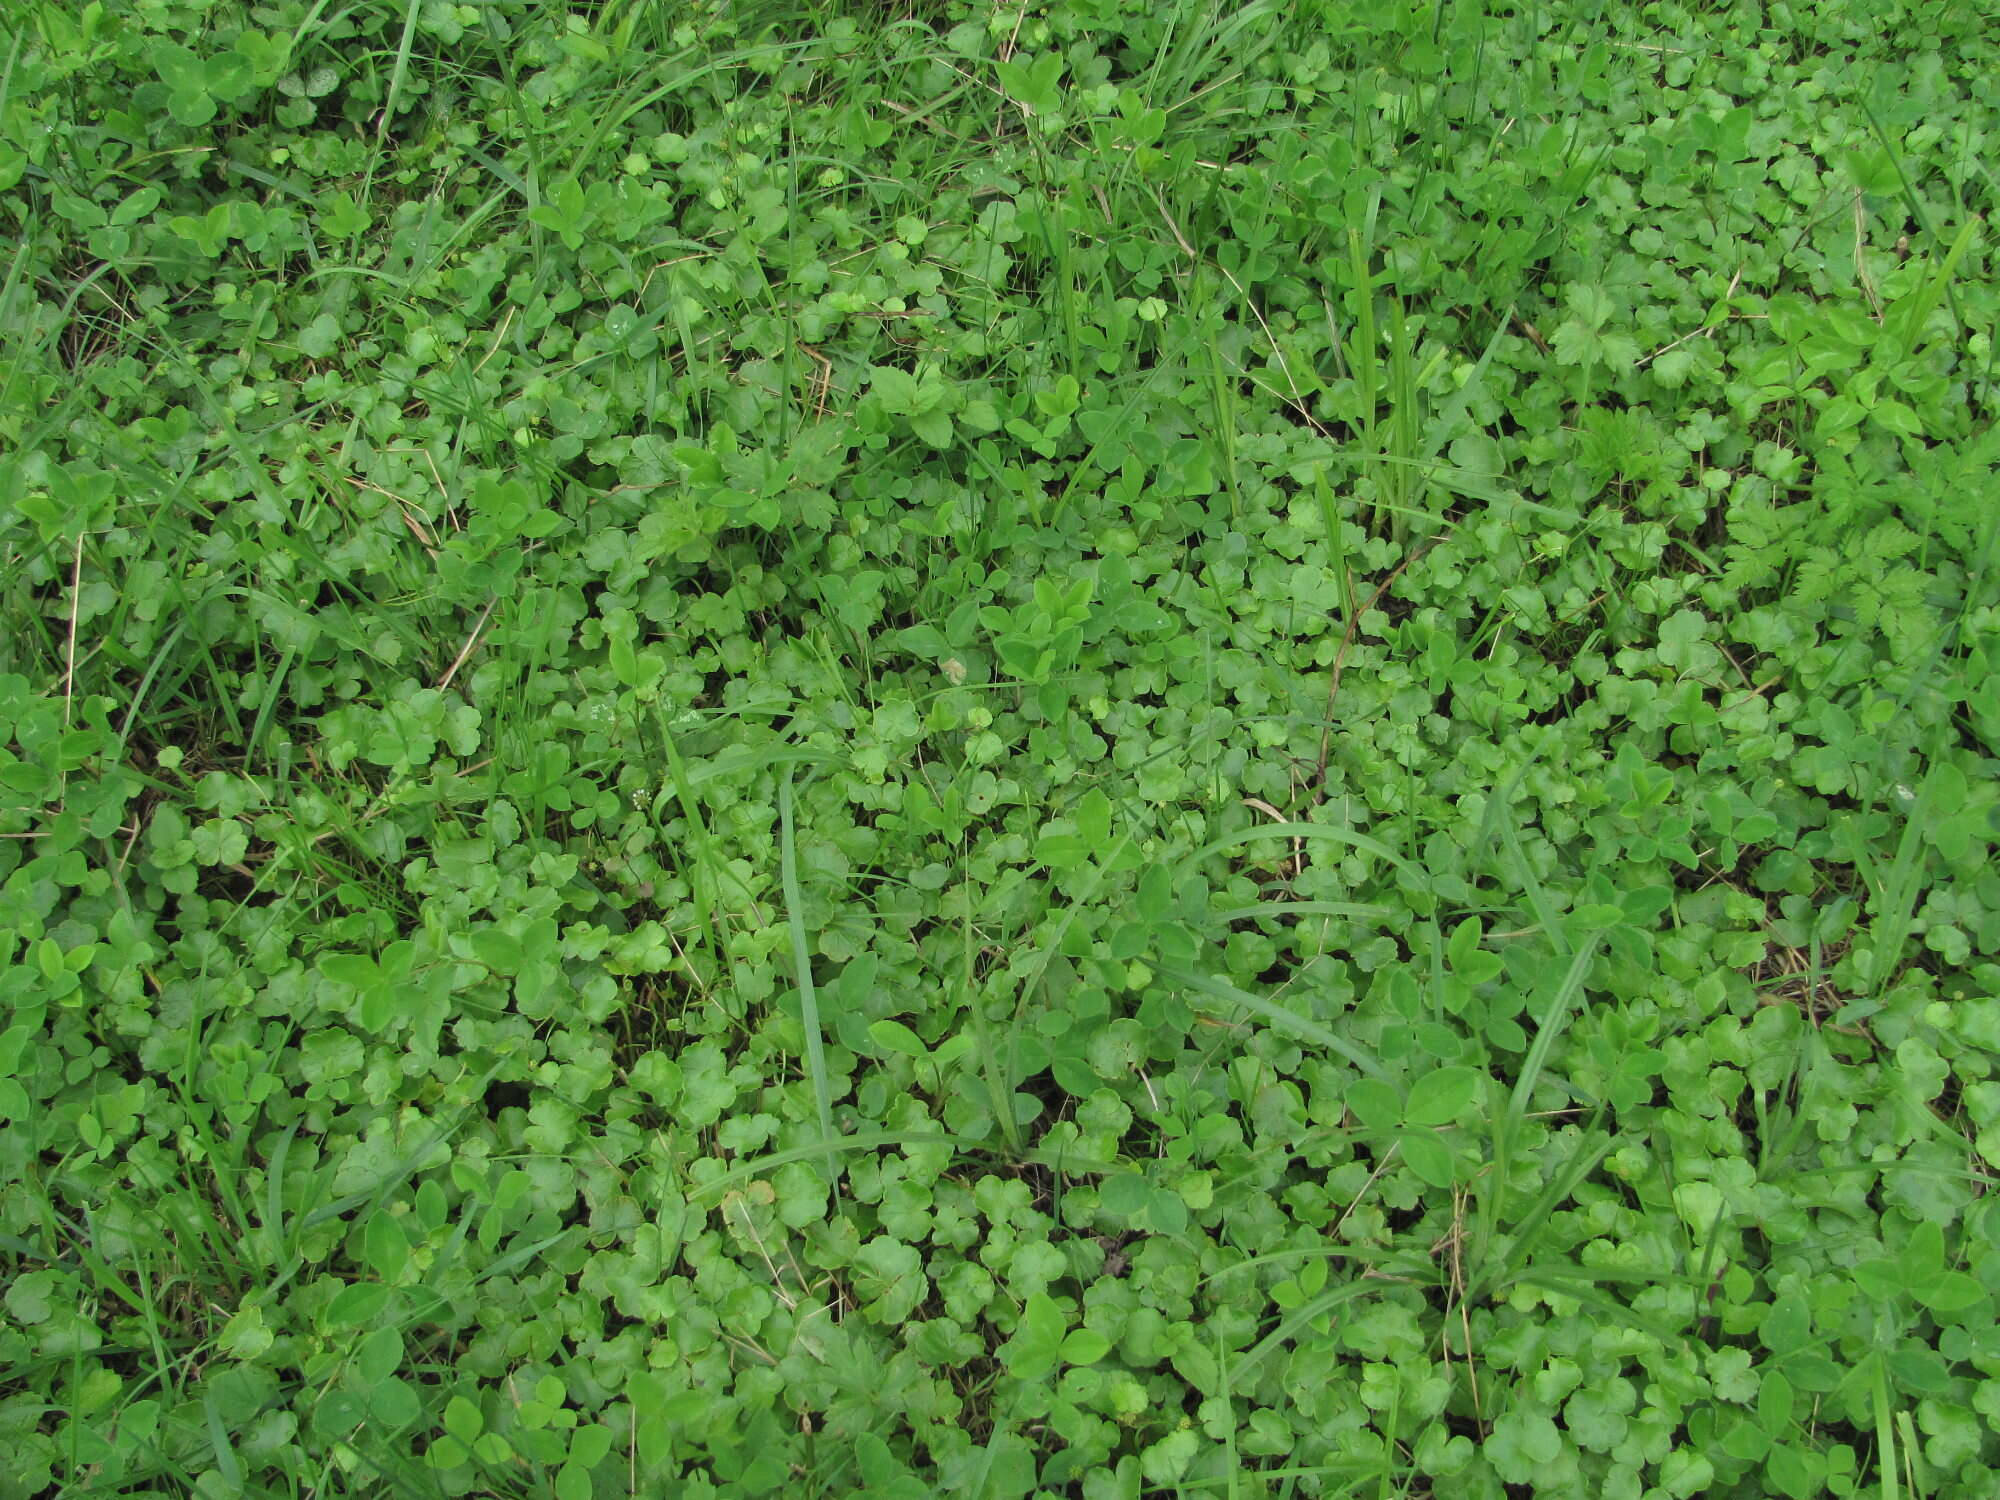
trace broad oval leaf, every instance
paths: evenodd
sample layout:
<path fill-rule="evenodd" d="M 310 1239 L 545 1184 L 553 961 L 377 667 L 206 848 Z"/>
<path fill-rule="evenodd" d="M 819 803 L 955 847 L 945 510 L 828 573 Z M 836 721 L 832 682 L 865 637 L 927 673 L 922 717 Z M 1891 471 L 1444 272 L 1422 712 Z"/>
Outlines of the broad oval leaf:
<path fill-rule="evenodd" d="M 1471 1105 L 1478 1092 L 1480 1074 L 1469 1067 L 1454 1066 L 1434 1070 L 1418 1078 L 1411 1087 L 1409 1102 L 1404 1115 L 1405 1122 L 1412 1125 L 1439 1127 L 1451 1124 Z"/>
<path fill-rule="evenodd" d="M 886 1018 L 872 1023 L 868 1030 L 872 1041 L 886 1052 L 921 1059 L 929 1056 L 929 1050 L 913 1030 L 902 1022 Z"/>

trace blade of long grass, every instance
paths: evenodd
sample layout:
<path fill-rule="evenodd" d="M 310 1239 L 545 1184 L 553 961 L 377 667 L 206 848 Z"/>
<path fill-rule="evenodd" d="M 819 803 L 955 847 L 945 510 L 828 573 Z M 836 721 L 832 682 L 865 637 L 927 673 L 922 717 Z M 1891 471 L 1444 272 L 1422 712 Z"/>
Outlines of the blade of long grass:
<path fill-rule="evenodd" d="M 1650 1276 L 1629 1276 L 1565 1266 L 1554 1268 L 1538 1264 L 1522 1268 L 1511 1275 L 1508 1284 L 1533 1285 L 1578 1302 L 1657 1339 L 1664 1346 L 1673 1347 L 1681 1336 L 1674 1329 L 1597 1290 L 1594 1285 L 1578 1285 L 1577 1282 L 1625 1281 L 1656 1285 L 1675 1279 L 1670 1275 Z"/>
<path fill-rule="evenodd" d="M 729 949 L 718 919 L 721 897 L 717 858 L 706 822 L 693 795 L 694 784 L 680 752 L 664 706 L 656 706 L 659 727 L 676 795 L 695 847 L 693 860 L 689 862 L 689 886 L 702 927 L 702 936 L 712 949 L 718 974 L 730 967 Z M 663 798 L 653 800 L 653 819 L 658 825 Z"/>
<path fill-rule="evenodd" d="M 1325 464 L 1319 464 L 1314 468 L 1314 488 L 1327 538 L 1326 566 L 1333 575 L 1339 591 L 1342 613 L 1341 625 L 1346 629 L 1354 618 L 1355 604 L 1352 572 L 1347 562 L 1344 523 L 1327 477 Z"/>
<path fill-rule="evenodd" d="M 831 1087 L 803 913 L 803 898 L 798 874 L 794 808 L 794 769 L 788 764 L 779 787 L 781 883 L 786 906 L 796 986 L 799 992 L 805 1043 L 806 1065 L 822 1142 L 827 1148 L 825 1158 L 828 1183 L 838 1201 L 839 1159 L 830 1146 L 834 1135 L 831 1106 Z"/>
<path fill-rule="evenodd" d="M 1396 504 L 1396 497 L 1389 493 L 1387 476 L 1381 460 L 1383 447 L 1378 430 L 1378 351 L 1374 299 L 1374 280 L 1368 268 L 1369 248 L 1363 244 L 1361 228 L 1350 222 L 1347 231 L 1350 283 L 1354 298 L 1352 331 L 1347 342 L 1349 371 L 1355 387 L 1355 419 L 1364 453 L 1364 467 L 1374 484 L 1378 526 L 1387 506 Z"/>
<path fill-rule="evenodd" d="M 1356 903 L 1317 901 L 1296 901 L 1292 902 L 1261 902 L 1241 907 L 1211 912 L 1210 919 L 1221 924 L 1230 924 L 1238 921 L 1289 916 L 1331 916 L 1355 921 L 1388 919 L 1396 915 L 1395 910 L 1387 906 Z"/>
<path fill-rule="evenodd" d="M 1310 1259 L 1347 1260 L 1364 1263 L 1383 1273 L 1415 1278 L 1428 1274 L 1435 1263 L 1427 1256 L 1391 1251 L 1384 1246 L 1364 1245 L 1323 1245 L 1269 1252 L 1234 1262 L 1197 1280 L 1197 1285 L 1207 1285 L 1246 1271 Z"/>
<path fill-rule="evenodd" d="M 1221 1402 L 1224 1433 L 1227 1490 L 1228 1500 L 1238 1500 L 1238 1459 L 1231 1371 L 1227 1348 L 1223 1340 L 1221 1321 L 1217 1320 L 1212 1324 L 1217 1370 L 1218 1394 Z"/>
<path fill-rule="evenodd" d="M 1923 1451 L 1910 1412 L 1906 1409 L 1896 1412 L 1896 1426 L 1901 1435 L 1906 1468 L 1906 1478 L 1912 1497 L 1929 1493 L 1931 1486 Z"/>
<path fill-rule="evenodd" d="M 1304 1477 L 1332 1478 L 1351 1474 L 1359 1475 L 1340 1490 L 1320 1491 L 1321 1500 L 1348 1500 L 1368 1477 L 1388 1474 L 1388 1467 L 1380 1460 L 1346 1460 L 1317 1465 L 1259 1468 L 1253 1471 L 1261 1479 L 1283 1478 L 1288 1483 L 1279 1493 L 1279 1500 L 1288 1500 L 1294 1491 L 1294 1481 Z M 1175 1490 L 1182 1491 L 1211 1488 L 1227 1483 L 1224 1477 L 1205 1476 L 1178 1480 Z"/>
<path fill-rule="evenodd" d="M 1930 217 L 1923 198 L 1916 193 L 1895 137 L 1887 128 L 1870 101 L 1865 96 L 1860 100 L 1864 116 L 1897 176 L 1903 201 L 1910 214 L 1928 237 L 1935 241 L 1942 239 Z M 1947 270 L 1936 282 L 1955 319 L 1963 327 L 1964 323 Z M 1948 262 L 1953 260 L 1979 219 L 1973 215 L 1962 228 L 1958 242 L 1948 254 Z M 1907 333 L 1911 338 L 1922 324 L 1915 324 Z"/>
<path fill-rule="evenodd" d="M 1370 836 L 1318 823 L 1273 823 L 1245 829 L 1219 838 L 1203 846 L 1188 858 L 1185 864 L 1196 865 L 1214 855 L 1253 841 L 1271 838 L 1286 840 L 1322 840 L 1339 843 L 1382 860 L 1393 868 L 1421 882 L 1423 873 L 1384 844 Z"/>
<path fill-rule="evenodd" d="M 1422 514 L 1428 489 L 1428 469 L 1418 463 L 1418 404 L 1422 381 L 1416 369 L 1406 311 L 1401 297 L 1392 290 L 1389 296 L 1389 436 L 1383 457 L 1394 461 L 1384 469 L 1378 483 L 1387 483 L 1393 504 L 1400 508 L 1394 534 L 1400 543 L 1408 528 L 1400 524 L 1400 515 L 1411 510 Z"/>
<path fill-rule="evenodd" d="M 427 1159 L 442 1146 L 446 1145 L 471 1116 L 477 1104 L 467 1102 L 451 1120 L 432 1131 L 421 1145 L 383 1172 L 371 1187 L 357 1190 L 323 1204 L 305 1214 L 298 1227 L 303 1231 L 340 1217 L 365 1204 L 369 1213 L 376 1211 L 400 1185 L 427 1167 Z M 491 1064 L 476 1084 L 466 1091 L 468 1100 L 479 1101 L 507 1064 L 503 1057 Z"/>
<path fill-rule="evenodd" d="M 1934 276 L 1924 283 L 1907 309 L 1900 310 L 1903 322 L 1900 332 L 1901 352 L 1906 359 L 1914 355 L 1930 316 L 1949 291 L 1959 264 L 1970 248 L 1982 218 L 1975 215 L 1967 219 Z"/>
<path fill-rule="evenodd" d="M 828 1145 L 814 1143 L 761 1155 L 689 1189 L 688 1200 L 693 1203 L 708 1194 L 719 1194 L 737 1183 L 763 1177 L 785 1165 L 824 1155 L 828 1149 L 840 1154 L 894 1147 L 946 1146 L 968 1155 L 997 1158 L 1007 1155 L 991 1141 L 944 1132 L 916 1132 L 886 1129 L 838 1136 Z M 1022 1162 L 1076 1175 L 1104 1176 L 1126 1169 L 1115 1163 L 1080 1158 L 1054 1148 L 1028 1147 L 1017 1158 Z"/>
<path fill-rule="evenodd" d="M 409 68 L 416 28 L 422 7 L 419 0 L 408 0 L 405 9 L 402 28 L 382 109 L 377 121 L 375 151 L 381 151 L 390 124 L 400 103 Z M 373 166 L 371 161 L 370 179 Z"/>
<path fill-rule="evenodd" d="M 1507 1174 L 1513 1146 L 1547 1059 L 1568 1021 L 1571 1005 L 1581 987 L 1603 937 L 1594 932 L 1573 954 L 1567 971 L 1542 1015 L 1534 1041 L 1504 1110 L 1493 1124 L 1493 1164 L 1480 1205 L 1473 1255 L 1474 1264 L 1483 1264 L 1501 1223 L 1507 1196 Z M 1560 926 L 1551 929 L 1551 937 L 1560 940 Z"/>
<path fill-rule="evenodd" d="M 1242 493 L 1238 469 L 1236 439 L 1237 418 L 1233 387 L 1225 374 L 1219 347 L 1211 341 L 1207 347 L 1214 427 L 1222 448 L 1225 487 L 1229 496 L 1231 522 L 1235 523 L 1242 509 Z"/>
<path fill-rule="evenodd" d="M 1924 849 L 1922 835 L 1930 823 L 1935 800 L 1936 764 L 1925 777 L 1905 817 L 1895 855 L 1885 865 L 1857 832 L 1850 835 L 1851 858 L 1867 879 L 1871 901 L 1872 963 L 1869 978 L 1869 997 L 1879 1004 L 1885 1001 L 1909 938 L 1923 884 Z"/>
<path fill-rule="evenodd" d="M 960 969 L 957 1000 L 973 1036 L 992 1111 L 1011 1152 L 1019 1153 L 1025 1145 L 1014 1113 L 1013 1096 L 1015 1092 L 1008 1070 L 1009 1056 L 994 1044 L 981 999 L 977 978 L 977 944 L 973 930 L 974 903 L 969 898 L 964 904 L 960 921 Z"/>
<path fill-rule="evenodd" d="M 1507 1254 L 1489 1273 L 1482 1268 L 1467 1295 L 1472 1300 L 1505 1283 L 1532 1248 L 1536 1232 L 1556 1207 L 1571 1196 L 1582 1182 L 1611 1151 L 1617 1143 L 1617 1137 L 1605 1135 L 1591 1145 L 1587 1135 L 1562 1172 L 1552 1179 L 1514 1228 Z"/>
<path fill-rule="evenodd" d="M 1558 954 L 1568 954 L 1570 947 L 1567 935 L 1553 902 L 1526 857 L 1515 828 L 1510 823 L 1501 827 L 1502 838 L 1514 862 L 1528 900 L 1541 930 L 1548 935 Z"/>
<path fill-rule="evenodd" d="M 1879 1350 L 1872 1353 L 1872 1403 L 1877 1445 L 1878 1474 L 1881 1500 L 1899 1500 L 1900 1492 L 1896 1438 L 1886 1371 L 1886 1362 Z"/>
<path fill-rule="evenodd" d="M 1163 978 L 1182 987 L 1209 995 L 1256 1015 L 1277 1029 L 1336 1053 L 1367 1075 L 1389 1083 L 1391 1076 L 1379 1061 L 1317 1022 L 1291 1012 L 1262 997 L 1243 990 L 1220 979 L 1176 965 L 1155 963 L 1152 967 Z"/>
<path fill-rule="evenodd" d="M 1358 1280 L 1323 1293 L 1300 1305 L 1268 1335 L 1243 1355 L 1236 1365 L 1236 1378 L 1239 1382 L 1302 1328 L 1324 1313 L 1381 1289 L 1386 1283 L 1372 1284 L 1367 1280 Z"/>

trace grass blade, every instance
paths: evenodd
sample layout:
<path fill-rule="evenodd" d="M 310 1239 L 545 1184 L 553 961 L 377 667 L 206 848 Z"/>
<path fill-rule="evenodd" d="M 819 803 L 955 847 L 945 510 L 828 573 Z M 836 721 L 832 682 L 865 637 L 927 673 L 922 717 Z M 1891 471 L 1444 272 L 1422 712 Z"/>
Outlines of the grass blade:
<path fill-rule="evenodd" d="M 821 1024 L 803 915 L 803 898 L 798 875 L 794 811 L 794 769 L 788 764 L 779 788 L 781 878 L 805 1038 L 806 1066 L 823 1143 L 829 1188 L 838 1196 L 839 1161 L 831 1145 L 834 1135 L 831 1107 L 831 1086 L 827 1068 Z"/>
<path fill-rule="evenodd" d="M 1159 975 L 1173 983 L 1209 995 L 1257 1015 L 1271 1025 L 1301 1040 L 1312 1042 L 1345 1058 L 1364 1074 L 1388 1082 L 1391 1076 L 1379 1061 L 1318 1023 L 1289 1011 L 1262 997 L 1243 990 L 1223 980 L 1171 964 L 1154 965 Z"/>
<path fill-rule="evenodd" d="M 702 934 L 712 948 L 718 973 L 730 968 L 732 960 L 720 920 L 721 900 L 720 864 L 704 817 L 693 795 L 694 783 L 681 755 L 664 707 L 655 708 L 677 799 L 696 848 L 688 871 L 690 889 L 702 926 Z M 653 815 L 657 824 L 664 798 L 654 799 Z"/>
<path fill-rule="evenodd" d="M 1572 956 L 1570 965 L 1543 1015 L 1535 1038 L 1504 1111 L 1495 1122 L 1493 1138 L 1493 1168 L 1480 1207 L 1474 1261 L 1484 1260 L 1499 1226 L 1505 1205 L 1507 1164 L 1521 1124 L 1548 1057 L 1568 1021 L 1572 1002 L 1580 991 L 1602 936 L 1594 932 Z M 1559 929 L 1551 929 L 1551 938 L 1560 940 Z M 1482 1282 L 1491 1280 L 1490 1274 L 1482 1276 Z"/>
<path fill-rule="evenodd" d="M 1245 829 L 1215 840 L 1196 851 L 1186 862 L 1192 866 L 1214 855 L 1253 841 L 1266 838 L 1315 840 L 1320 839 L 1342 844 L 1382 860 L 1393 868 L 1422 884 L 1426 883 L 1423 873 L 1384 844 L 1366 835 L 1317 823 L 1274 823 Z"/>
<path fill-rule="evenodd" d="M 735 1184 L 764 1176 L 786 1165 L 825 1154 L 843 1154 L 889 1148 L 948 1146 L 965 1155 L 996 1157 L 1007 1155 L 990 1141 L 943 1132 L 917 1132 L 885 1129 L 839 1136 L 826 1143 L 795 1147 L 761 1155 L 690 1189 L 688 1199 L 691 1204 L 706 1194 L 719 1194 Z M 1116 1163 L 1084 1159 L 1056 1149 L 1027 1148 L 1017 1160 L 1074 1175 L 1104 1176 L 1124 1169 Z"/>
<path fill-rule="evenodd" d="M 1301 1305 L 1237 1362 L 1233 1378 L 1240 1385 L 1245 1375 L 1251 1372 L 1297 1332 L 1322 1314 L 1388 1284 L 1384 1282 L 1372 1287 L 1368 1280 L 1357 1280 L 1323 1293 Z"/>

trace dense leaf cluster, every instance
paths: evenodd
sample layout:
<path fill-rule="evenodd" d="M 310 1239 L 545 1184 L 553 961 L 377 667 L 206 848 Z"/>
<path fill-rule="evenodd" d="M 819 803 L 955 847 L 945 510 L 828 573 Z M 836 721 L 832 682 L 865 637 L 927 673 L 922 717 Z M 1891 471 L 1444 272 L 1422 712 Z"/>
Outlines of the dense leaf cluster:
<path fill-rule="evenodd" d="M 0 1327 L 0 1495 L 1066 1496 L 1431 1494 L 1445 1500 L 1910 1494 L 1985 1500 L 2000 1462 L 2000 1216 L 1984 1188 L 2000 1157 L 2000 594 L 1992 227 L 2000 36 L 1969 0 L 1623 5 L 1191 0 L 625 5 L 54 2 L 21 9 L 0 82 Z"/>

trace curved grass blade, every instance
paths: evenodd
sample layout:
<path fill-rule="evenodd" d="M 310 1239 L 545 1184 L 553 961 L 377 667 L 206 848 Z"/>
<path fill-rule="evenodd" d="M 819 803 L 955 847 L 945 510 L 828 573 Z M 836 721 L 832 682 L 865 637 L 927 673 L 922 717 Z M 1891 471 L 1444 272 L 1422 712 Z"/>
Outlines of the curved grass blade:
<path fill-rule="evenodd" d="M 796 984 L 799 991 L 805 1039 L 806 1064 L 825 1156 L 829 1187 L 838 1199 L 839 1160 L 831 1145 L 834 1134 L 831 1111 L 831 1088 L 826 1061 L 823 1037 L 803 916 L 803 898 L 798 876 L 794 810 L 794 768 L 788 763 L 779 787 L 781 884 L 786 906 Z"/>
<path fill-rule="evenodd" d="M 1188 863 L 1197 863 L 1214 855 L 1255 840 L 1274 838 L 1285 840 L 1300 839 L 1322 839 L 1345 845 L 1383 860 L 1393 868 L 1420 882 L 1424 880 L 1423 872 L 1380 841 L 1366 835 L 1317 823 L 1275 823 L 1242 830 L 1212 841 L 1191 855 Z"/>
<path fill-rule="evenodd" d="M 1161 977 L 1185 988 L 1199 991 L 1251 1012 L 1276 1028 L 1337 1053 L 1367 1075 L 1389 1083 L 1391 1076 L 1379 1061 L 1322 1025 L 1285 1009 L 1266 999 L 1206 974 L 1172 965 L 1154 964 L 1155 970 Z"/>

